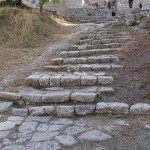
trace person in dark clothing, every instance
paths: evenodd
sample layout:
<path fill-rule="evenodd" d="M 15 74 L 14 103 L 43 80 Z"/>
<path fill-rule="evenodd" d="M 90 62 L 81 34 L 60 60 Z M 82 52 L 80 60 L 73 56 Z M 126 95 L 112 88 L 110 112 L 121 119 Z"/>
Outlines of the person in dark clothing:
<path fill-rule="evenodd" d="M 133 0 L 129 0 L 129 8 L 133 8 Z"/>
<path fill-rule="evenodd" d="M 139 7 L 142 11 L 142 8 L 143 6 L 141 1 L 140 0 Z"/>

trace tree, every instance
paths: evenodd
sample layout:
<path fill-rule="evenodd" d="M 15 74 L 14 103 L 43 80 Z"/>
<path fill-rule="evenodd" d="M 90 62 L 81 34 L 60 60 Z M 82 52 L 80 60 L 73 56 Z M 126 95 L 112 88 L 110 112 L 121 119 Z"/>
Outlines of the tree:
<path fill-rule="evenodd" d="M 40 8 L 40 12 L 42 12 L 44 3 L 49 2 L 49 0 L 39 0 Z M 57 4 L 61 1 L 59 0 L 53 0 L 51 1 L 55 4 Z"/>

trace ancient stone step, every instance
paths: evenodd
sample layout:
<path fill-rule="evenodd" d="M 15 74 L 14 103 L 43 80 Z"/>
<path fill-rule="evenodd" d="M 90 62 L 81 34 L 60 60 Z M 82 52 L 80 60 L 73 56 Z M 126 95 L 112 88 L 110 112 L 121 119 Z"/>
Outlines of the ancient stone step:
<path fill-rule="evenodd" d="M 79 42 L 77 43 L 82 44 L 86 44 L 84 43 L 91 44 L 103 44 L 116 43 L 114 42 L 118 43 L 122 43 L 125 42 L 129 40 L 129 38 L 117 38 L 119 39 L 115 38 L 107 39 L 101 39 L 103 38 L 96 40 L 98 39 L 94 38 L 91 40 L 92 39 L 79 40 Z"/>
<path fill-rule="evenodd" d="M 60 71 L 58 72 L 63 71 L 61 72 L 66 71 L 70 72 L 83 71 L 114 71 L 120 69 L 124 68 L 123 67 L 122 65 L 114 64 L 109 63 L 111 64 L 104 63 L 106 64 L 85 64 L 71 65 L 72 64 L 56 66 L 55 64 L 55 66 L 53 65 L 46 66 L 45 69 L 51 71 Z"/>
<path fill-rule="evenodd" d="M 114 55 L 104 55 L 98 56 L 84 57 L 77 57 L 75 56 L 79 53 L 72 53 L 68 52 L 68 53 L 71 57 L 71 55 L 75 58 L 58 58 L 52 59 L 52 64 L 54 65 L 73 64 L 80 64 L 95 63 L 106 63 L 117 62 L 119 61 L 119 57 Z M 79 56 L 80 56 L 81 53 L 81 56 L 85 53 L 80 51 Z M 87 56 L 92 54 L 93 53 L 89 53 Z M 87 51 L 85 51 L 86 53 L 87 55 Z M 89 51 L 92 52 L 94 51 Z"/>
<path fill-rule="evenodd" d="M 13 102 L 5 102 L 7 101 L 3 102 L 4 101 L 0 102 L 0 115 L 2 113 L 9 112 L 11 107 L 13 106 Z"/>
<path fill-rule="evenodd" d="M 62 76 L 56 75 L 58 76 L 41 75 L 39 73 L 39 77 L 38 79 L 37 75 L 32 75 L 26 78 L 28 84 L 33 86 L 35 87 L 39 87 L 43 88 L 48 87 L 57 87 L 61 86 L 66 87 L 85 86 L 103 85 L 109 85 L 113 83 L 113 78 L 110 76 L 96 76 L 80 75 L 82 76 L 76 75 L 68 75 Z"/>
<path fill-rule="evenodd" d="M 73 51 L 75 50 L 71 51 L 63 51 L 60 53 L 61 57 L 65 57 L 63 58 L 70 57 L 78 57 L 87 56 L 91 56 L 95 55 L 95 56 L 104 54 L 108 56 L 110 55 L 111 57 L 112 55 L 109 54 L 113 53 L 111 54 L 115 53 L 119 53 L 124 51 L 126 51 L 120 48 L 112 48 L 110 49 L 97 49 L 83 50 L 77 50 Z M 62 60 L 61 58 L 60 61 Z"/>

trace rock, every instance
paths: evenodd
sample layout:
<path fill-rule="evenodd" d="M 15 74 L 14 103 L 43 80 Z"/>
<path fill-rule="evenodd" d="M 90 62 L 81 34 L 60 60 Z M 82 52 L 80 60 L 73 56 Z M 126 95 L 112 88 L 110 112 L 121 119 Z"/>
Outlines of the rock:
<path fill-rule="evenodd" d="M 61 56 L 65 58 L 68 56 L 68 52 L 66 51 L 64 51 L 60 53 Z"/>
<path fill-rule="evenodd" d="M 30 75 L 30 76 L 26 78 L 27 83 L 30 85 L 34 86 L 35 87 L 39 87 L 40 85 L 39 84 L 39 80 L 42 75 L 37 75 L 39 74 L 35 75 L 37 74 L 33 75 Z"/>
<path fill-rule="evenodd" d="M 47 141 L 51 140 L 60 133 L 58 132 L 36 132 L 35 134 L 34 132 L 32 139 L 31 138 L 30 142 L 34 142 Z"/>
<path fill-rule="evenodd" d="M 16 116 L 10 116 L 9 118 L 8 116 L 8 121 L 17 122 L 21 123 L 24 119 L 24 117 Z"/>
<path fill-rule="evenodd" d="M 65 134 L 70 135 L 76 135 L 83 132 L 87 130 L 87 128 L 79 126 L 70 126 L 72 127 L 68 127 L 64 132 Z"/>
<path fill-rule="evenodd" d="M 97 82 L 97 77 L 91 76 L 82 76 L 81 79 L 81 85 L 83 86 L 87 85 L 85 86 L 90 85 L 95 85 Z"/>
<path fill-rule="evenodd" d="M 64 60 L 64 58 L 55 58 L 57 59 L 52 59 L 54 65 L 62 65 Z"/>
<path fill-rule="evenodd" d="M 52 76 L 54 77 L 50 77 L 50 86 L 55 87 L 59 87 L 60 85 L 61 77 L 59 76 Z"/>
<path fill-rule="evenodd" d="M 43 115 L 41 116 L 45 115 L 49 115 L 53 113 L 52 112 L 54 111 L 54 106 L 41 106 L 37 107 L 30 107 L 29 110 L 29 114 L 34 116 L 39 115 Z"/>
<path fill-rule="evenodd" d="M 49 116 L 30 116 L 28 117 L 27 117 L 25 121 L 28 122 L 41 122 L 46 123 L 50 121 L 51 117 Z"/>
<path fill-rule="evenodd" d="M 9 139 L 5 138 L 6 139 L 3 139 L 2 143 L 3 147 L 6 146 L 8 146 L 12 144 L 12 143 Z"/>
<path fill-rule="evenodd" d="M 146 124 L 145 127 L 146 129 L 150 129 L 150 123 L 148 124 Z"/>
<path fill-rule="evenodd" d="M 28 116 L 28 109 L 22 108 L 18 109 L 12 109 L 12 114 L 15 116 L 24 116 L 22 117 Z"/>
<path fill-rule="evenodd" d="M 58 119 L 57 119 L 53 121 L 50 122 L 53 124 L 57 124 L 60 125 L 58 124 L 63 125 L 72 125 L 73 124 L 73 120 L 66 118 L 60 118 Z"/>
<path fill-rule="evenodd" d="M 149 115 L 150 113 L 150 105 L 145 103 L 138 103 L 136 104 L 131 106 L 130 109 L 130 114 L 133 115 Z"/>
<path fill-rule="evenodd" d="M 92 65 L 84 64 L 86 65 L 81 65 L 80 68 L 81 71 L 91 71 L 92 69 Z"/>
<path fill-rule="evenodd" d="M 77 58 L 67 58 L 65 59 L 64 59 L 63 63 L 66 64 L 76 64 L 77 62 Z"/>
<path fill-rule="evenodd" d="M 19 132 L 25 135 L 33 132 L 36 130 L 37 122 L 26 122 L 22 123 L 22 124 L 19 128 Z"/>
<path fill-rule="evenodd" d="M 72 87 L 75 86 L 80 86 L 80 77 L 76 76 L 65 76 L 61 78 L 61 85 L 64 86 Z"/>
<path fill-rule="evenodd" d="M 96 64 L 92 65 L 92 67 L 93 71 L 97 71 L 106 70 L 110 70 L 111 66 L 108 64 Z"/>
<path fill-rule="evenodd" d="M 12 129 L 16 126 L 15 125 L 19 124 L 18 123 L 10 121 L 4 121 L 6 122 L 1 122 L 0 125 L 0 131 L 3 131 Z"/>
<path fill-rule="evenodd" d="M 50 125 L 47 131 L 45 132 L 50 132 L 59 131 L 63 129 L 64 127 L 64 125 Z"/>
<path fill-rule="evenodd" d="M 89 131 L 84 133 L 79 136 L 79 139 L 93 141 L 102 141 L 111 139 L 111 136 L 102 132 L 98 130 L 91 130 L 93 131 Z"/>
<path fill-rule="evenodd" d="M 26 145 L 27 149 L 28 150 L 59 150 L 61 148 L 59 144 L 55 141 L 53 140 L 49 141 L 41 142 L 36 142 L 30 143 Z"/>
<path fill-rule="evenodd" d="M 75 111 L 77 115 L 83 115 L 95 113 L 94 112 L 96 106 L 93 104 L 89 104 L 87 105 L 76 105 L 75 107 Z"/>
<path fill-rule="evenodd" d="M 1 149 L 2 150 L 26 150 L 26 147 L 25 146 L 17 145 L 9 145 L 11 146 L 7 146 Z"/>
<path fill-rule="evenodd" d="M 72 66 L 74 65 L 69 65 L 67 71 L 70 72 L 79 71 L 80 69 L 80 65 L 76 65 Z"/>
<path fill-rule="evenodd" d="M 96 113 L 105 114 L 109 114 L 124 115 L 129 115 L 129 107 L 128 105 L 124 103 L 110 102 L 107 103 L 103 102 L 99 102 L 98 104 L 97 102 L 96 109 Z"/>
<path fill-rule="evenodd" d="M 83 57 L 79 57 L 81 58 L 77 58 L 77 63 L 80 64 L 86 64 L 87 62 L 87 58 Z"/>
<path fill-rule="evenodd" d="M 42 102 L 45 103 L 50 103 L 54 102 L 55 103 L 60 102 L 64 102 L 69 101 L 70 97 L 70 92 L 58 92 L 54 93 L 55 92 L 51 93 L 48 93 L 43 95 L 42 98 Z"/>
<path fill-rule="evenodd" d="M 65 146 L 71 146 L 77 142 L 75 141 L 74 137 L 67 135 L 59 135 L 61 136 L 56 136 L 55 139 L 56 141 L 64 145 Z"/>
<path fill-rule="evenodd" d="M 57 116 L 62 117 L 67 117 L 74 116 L 74 106 L 65 106 L 61 105 L 63 106 L 57 106 L 56 110 L 57 108 Z"/>
<path fill-rule="evenodd" d="M 99 94 L 111 94 L 115 92 L 113 88 L 111 87 L 102 87 L 98 89 L 97 92 Z"/>
<path fill-rule="evenodd" d="M 4 112 L 9 111 L 10 107 L 11 108 L 13 104 L 12 102 L 0 102 L 0 113 Z"/>
<path fill-rule="evenodd" d="M 5 138 L 9 135 L 9 131 L 0 131 L 0 139 L 4 139 Z"/>
<path fill-rule="evenodd" d="M 46 132 L 48 129 L 48 124 L 44 123 L 40 124 L 37 128 L 37 131 L 40 132 Z"/>
<path fill-rule="evenodd" d="M 99 76 L 98 79 L 98 84 L 101 85 L 106 85 L 114 83 L 113 82 L 113 77 L 109 76 Z"/>
<path fill-rule="evenodd" d="M 94 57 L 88 57 L 88 63 L 99 63 L 99 58 L 97 57 L 92 56 Z"/>
<path fill-rule="evenodd" d="M 39 78 L 39 83 L 40 87 L 49 87 L 50 85 L 50 76 L 46 75 L 43 76 Z"/>
<path fill-rule="evenodd" d="M 5 100 L 12 101 L 16 101 L 20 99 L 22 97 L 18 94 L 9 92 L 0 92 L 0 100 Z"/>
<path fill-rule="evenodd" d="M 79 51 L 69 51 L 68 54 L 69 57 L 79 57 Z"/>
<path fill-rule="evenodd" d="M 83 93 L 75 92 L 77 93 L 72 93 L 71 96 L 71 100 L 75 101 L 84 102 L 94 102 L 95 100 L 96 94 L 94 93 Z"/>
<path fill-rule="evenodd" d="M 41 103 L 42 101 L 42 94 L 30 93 L 28 94 L 22 94 L 22 97 L 21 97 L 23 101 L 24 101 L 28 104 L 33 103 Z"/>

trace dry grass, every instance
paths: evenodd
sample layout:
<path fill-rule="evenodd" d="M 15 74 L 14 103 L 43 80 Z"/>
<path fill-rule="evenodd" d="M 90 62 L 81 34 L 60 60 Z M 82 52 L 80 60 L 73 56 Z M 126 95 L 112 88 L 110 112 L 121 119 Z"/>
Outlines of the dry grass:
<path fill-rule="evenodd" d="M 42 14 L 35 10 L 30 10 L 14 8 L 0 8 L 0 22 L 2 22 L 0 26 L 0 45 L 2 45 L 4 47 L 30 47 L 35 47 L 40 46 L 45 42 L 56 37 L 57 34 L 62 33 L 62 27 L 55 22 L 55 21 L 51 19 L 49 15 L 44 13 Z"/>

